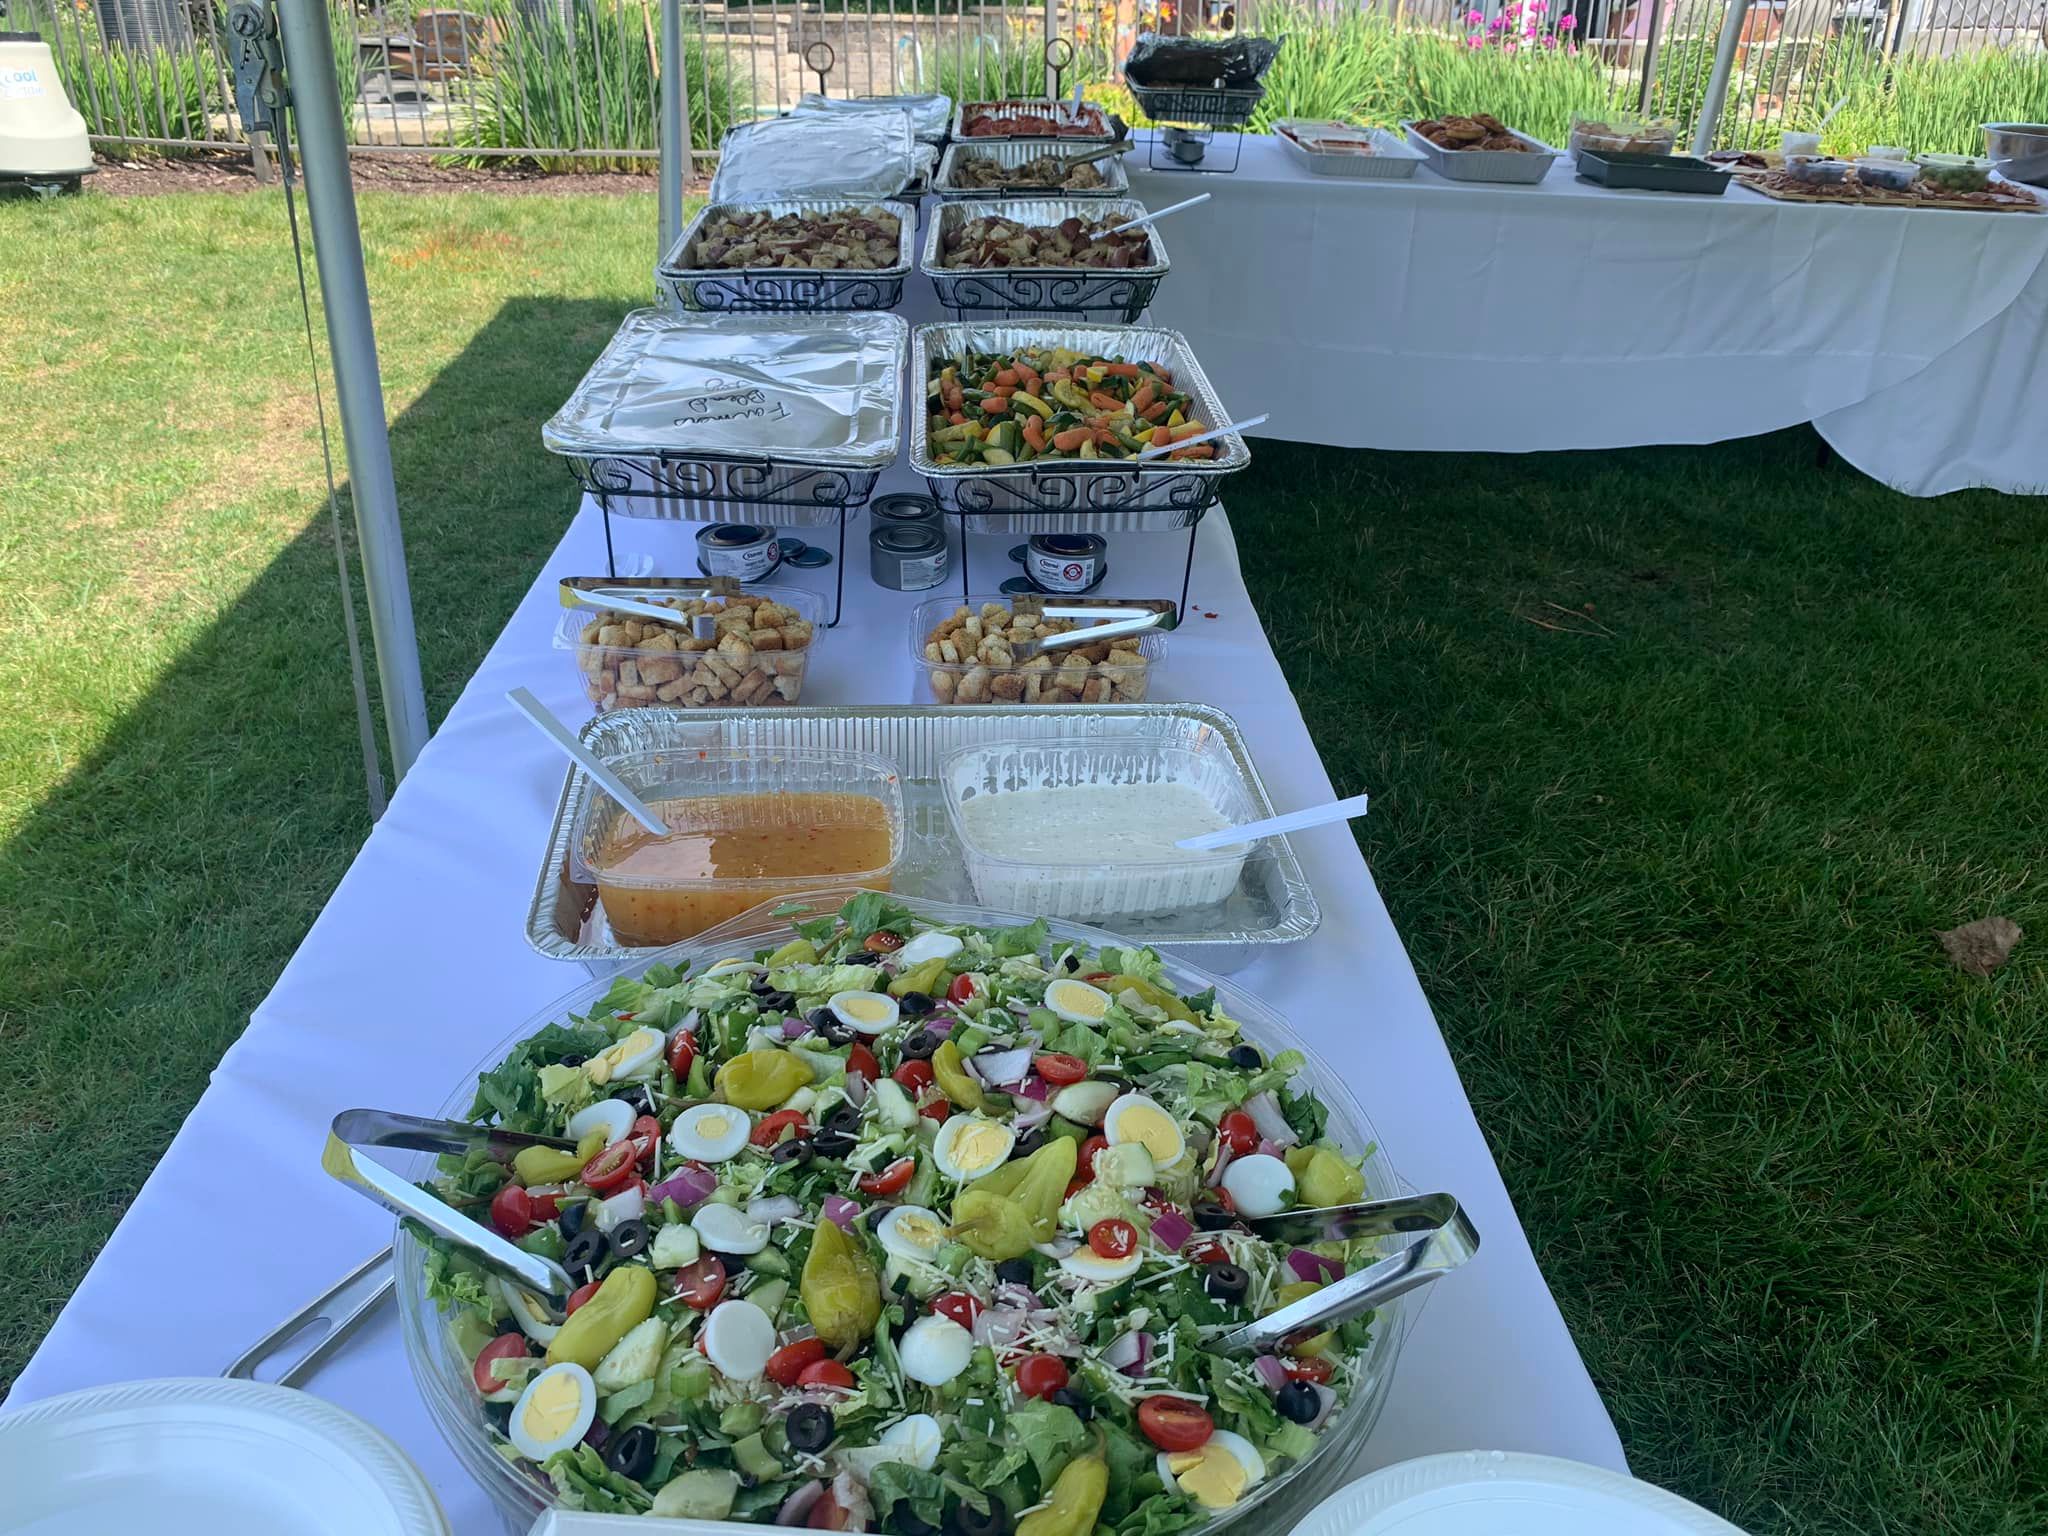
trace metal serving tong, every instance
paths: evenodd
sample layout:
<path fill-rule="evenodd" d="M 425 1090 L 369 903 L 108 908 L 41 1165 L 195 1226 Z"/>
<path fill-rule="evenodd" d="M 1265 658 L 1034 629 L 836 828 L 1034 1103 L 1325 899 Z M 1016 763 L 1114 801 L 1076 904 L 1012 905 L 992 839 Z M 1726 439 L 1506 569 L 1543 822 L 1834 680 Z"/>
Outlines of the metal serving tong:
<path fill-rule="evenodd" d="M 1480 1247 L 1480 1235 L 1455 1198 L 1445 1192 L 1337 1206 L 1296 1210 L 1247 1221 L 1264 1238 L 1299 1244 L 1366 1237 L 1425 1234 L 1407 1248 L 1212 1341 L 1208 1347 L 1227 1354 L 1276 1354 L 1291 1337 L 1321 1332 L 1416 1289 L 1465 1263 Z"/>
<path fill-rule="evenodd" d="M 574 1151 L 575 1143 L 566 1139 L 368 1109 L 349 1109 L 334 1117 L 321 1164 L 334 1177 L 395 1214 L 418 1221 L 483 1264 L 541 1298 L 559 1314 L 574 1284 L 564 1269 L 542 1256 L 528 1253 L 357 1150 L 377 1146 L 459 1155 L 481 1148 L 503 1161 L 527 1145 Z M 222 1372 L 225 1377 L 254 1380 L 261 1363 L 285 1356 L 292 1345 L 299 1351 L 272 1380 L 278 1385 L 295 1385 L 348 1337 L 393 1290 L 392 1248 L 385 1248 L 261 1338 Z"/>

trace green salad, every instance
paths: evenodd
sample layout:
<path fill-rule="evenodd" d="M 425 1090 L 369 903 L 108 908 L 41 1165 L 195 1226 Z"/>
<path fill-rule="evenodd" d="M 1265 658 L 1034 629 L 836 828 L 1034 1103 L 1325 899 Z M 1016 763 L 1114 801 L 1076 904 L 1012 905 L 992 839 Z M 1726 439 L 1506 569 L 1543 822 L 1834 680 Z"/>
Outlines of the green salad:
<path fill-rule="evenodd" d="M 1205 1523 L 1313 1449 L 1325 1423 L 1356 1391 L 1370 1315 L 1255 1360 L 1217 1355 L 1207 1342 L 1372 1260 L 1369 1243 L 1291 1247 L 1256 1236 L 1242 1218 L 1362 1198 L 1360 1159 L 1325 1136 L 1325 1106 L 1293 1085 L 1302 1060 L 1248 1043 L 1211 991 L 1177 994 L 1152 950 L 1069 945 L 1030 927 L 933 926 L 878 893 L 862 893 L 835 913 L 793 922 L 788 943 L 688 973 L 665 965 L 614 983 L 589 1016 L 548 1025 L 480 1078 L 474 1120 L 574 1140 L 575 1151 L 525 1147 L 508 1167 L 482 1152 L 442 1160 L 433 1191 L 568 1270 L 577 1286 L 564 1315 L 425 1236 L 427 1292 L 444 1312 L 505 1457 L 538 1468 L 566 1507 L 922 1536 L 1164 1536 Z"/>

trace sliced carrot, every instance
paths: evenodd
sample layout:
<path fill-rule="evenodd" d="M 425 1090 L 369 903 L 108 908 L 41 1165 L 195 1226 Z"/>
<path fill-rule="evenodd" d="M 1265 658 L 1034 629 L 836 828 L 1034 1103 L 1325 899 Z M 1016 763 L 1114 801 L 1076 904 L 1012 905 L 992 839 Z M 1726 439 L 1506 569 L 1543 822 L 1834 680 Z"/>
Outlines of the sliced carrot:
<path fill-rule="evenodd" d="M 1132 411 L 1136 414 L 1142 415 L 1155 398 L 1155 388 L 1149 381 L 1140 385 L 1132 397 L 1130 403 Z"/>
<path fill-rule="evenodd" d="M 1172 459 L 1206 459 L 1214 457 L 1215 447 L 1214 443 L 1203 443 L 1179 449 L 1168 456 Z"/>
<path fill-rule="evenodd" d="M 1039 380 L 1040 376 L 1036 370 L 1021 361 L 1017 361 L 1013 365 L 1014 370 L 1020 378 L 1027 386 Z"/>
<path fill-rule="evenodd" d="M 956 410 L 949 413 L 949 421 L 954 425 L 965 425 L 967 419 L 962 411 Z"/>
<path fill-rule="evenodd" d="M 1106 375 L 1119 377 L 1136 378 L 1140 377 L 1140 371 L 1136 364 L 1119 362 L 1111 362 L 1103 365 L 1103 370 Z"/>
<path fill-rule="evenodd" d="M 1017 386 L 1021 381 L 1021 377 L 1016 369 L 1012 367 L 1003 369 L 997 372 L 994 377 L 995 384 L 1000 385 Z"/>
<path fill-rule="evenodd" d="M 1023 387 L 1024 392 L 1036 398 L 1043 397 L 1043 385 L 1040 379 L 1033 377 L 1025 382 Z"/>
<path fill-rule="evenodd" d="M 1170 430 L 1164 427 L 1156 427 L 1151 434 L 1151 446 L 1158 447 L 1166 446 L 1172 442 L 1172 434 Z"/>
<path fill-rule="evenodd" d="M 1089 397 L 1090 403 L 1105 412 L 1116 412 L 1124 403 L 1116 397 L 1101 391 L 1092 391 Z"/>
<path fill-rule="evenodd" d="M 992 415 L 1007 413 L 1011 408 L 1007 397 L 997 396 L 990 396 L 980 401 L 980 408 L 985 414 Z"/>
<path fill-rule="evenodd" d="M 1006 398 L 1017 392 L 1018 386 L 1014 383 L 998 384 L 992 392 L 996 396 Z"/>
<path fill-rule="evenodd" d="M 1027 445 L 1040 452 L 1044 451 L 1046 445 L 1041 418 L 1027 414 L 1022 420 L 1022 436 Z"/>
<path fill-rule="evenodd" d="M 1051 441 L 1054 449 L 1064 452 L 1074 452 L 1085 442 L 1092 440 L 1093 430 L 1083 425 L 1055 433 Z"/>
<path fill-rule="evenodd" d="M 1198 421 L 1190 421 L 1181 426 L 1169 429 L 1171 439 L 1177 441 L 1181 439 L 1198 435 L 1211 429 Z"/>
<path fill-rule="evenodd" d="M 1156 422 L 1162 421 L 1170 412 L 1170 402 L 1164 401 L 1159 401 L 1150 406 L 1140 413 L 1145 421 Z"/>

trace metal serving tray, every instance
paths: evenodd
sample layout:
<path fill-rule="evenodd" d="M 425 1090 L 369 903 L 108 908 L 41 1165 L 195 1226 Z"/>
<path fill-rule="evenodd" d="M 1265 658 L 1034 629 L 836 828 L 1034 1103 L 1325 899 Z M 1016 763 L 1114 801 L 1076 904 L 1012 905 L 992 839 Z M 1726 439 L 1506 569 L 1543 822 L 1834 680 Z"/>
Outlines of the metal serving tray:
<path fill-rule="evenodd" d="M 1143 115 L 1155 123 L 1174 123 L 1223 128 L 1242 128 L 1248 125 L 1265 92 L 1264 84 L 1238 89 L 1178 85 L 1142 86 L 1126 78 L 1125 83 Z"/>
<path fill-rule="evenodd" d="M 1168 256 L 1156 225 L 1146 227 L 1152 261 L 1144 267 L 1109 269 L 1073 266 L 952 269 L 942 266 L 942 242 L 947 233 L 978 217 L 999 217 L 1021 225 L 1050 226 L 1072 216 L 1091 222 L 1143 219 L 1149 210 L 1136 200 L 1034 198 L 950 200 L 940 202 L 926 232 L 920 268 L 934 283 L 940 302 L 961 319 L 1002 319 L 1053 316 L 1098 323 L 1132 323 L 1147 309 L 1169 268 Z"/>
<path fill-rule="evenodd" d="M 1096 103 L 1084 102 L 1077 108 L 1069 101 L 1044 101 L 1033 99 L 1006 99 L 1002 100 L 962 101 L 955 110 L 951 136 L 955 141 L 972 144 L 1024 139 L 1042 146 L 1055 142 L 1075 145 L 1108 144 L 1114 136 L 1106 111 Z M 970 136 L 963 129 L 969 113 L 998 117 L 1017 117 L 1027 114 L 1052 116 L 1055 121 L 1087 128 L 1087 132 L 1053 135 L 1026 134 Z"/>
<path fill-rule="evenodd" d="M 1418 132 L 1413 121 L 1404 119 L 1401 124 L 1410 146 L 1423 156 L 1437 175 L 1449 180 L 1498 184 L 1534 184 L 1542 181 L 1561 152 L 1510 127 L 1507 131 L 1534 152 L 1470 150 L 1446 150 Z"/>
<path fill-rule="evenodd" d="M 945 754 L 960 747 L 1081 735 L 1140 736 L 1171 744 L 1222 740 L 1262 817 L 1276 814 L 1234 718 L 1199 702 L 1136 705 L 981 707 L 794 707 L 772 713 L 659 706 L 615 711 L 593 718 L 579 735 L 599 755 L 644 750 L 698 750 L 717 747 L 771 750 L 873 751 L 894 760 L 902 774 L 907 846 L 891 887 L 900 894 L 972 904 L 972 887 L 939 787 L 938 766 Z M 1117 931 L 1214 971 L 1232 972 L 1251 962 L 1261 946 L 1305 940 L 1321 925 L 1320 907 L 1289 844 L 1276 838 L 1270 856 L 1248 861 L 1238 888 L 1222 908 L 1194 923 L 1174 916 L 1105 922 Z M 527 941 L 539 954 L 599 968 L 617 959 L 653 953 L 616 944 L 596 908 L 596 890 L 572 869 L 572 832 L 580 807 L 595 789 L 573 768 L 565 778 L 527 917 Z"/>
<path fill-rule="evenodd" d="M 709 203 L 692 219 L 656 272 L 657 281 L 678 308 L 693 311 L 792 311 L 807 312 L 893 309 L 901 300 L 904 282 L 914 261 L 918 209 L 911 203 L 849 199 L 820 199 L 721 204 Z M 776 217 L 807 213 L 824 214 L 880 208 L 900 221 L 897 261 L 882 269 L 708 268 L 687 266 L 690 250 L 712 218 L 730 212 L 764 212 Z"/>
<path fill-rule="evenodd" d="M 622 515 L 671 520 L 718 521 L 732 517 L 734 504 L 777 507 L 780 526 L 822 526 L 836 522 L 845 508 L 864 503 L 897 453 L 903 405 L 902 358 L 908 327 L 897 315 L 879 312 L 850 312 L 836 316 L 774 313 L 680 314 L 665 310 L 640 310 L 628 315 L 618 334 L 543 431 L 544 446 L 566 460 L 582 487 Z M 793 445 L 795 415 L 764 431 L 761 447 L 693 442 L 669 407 L 699 386 L 694 377 L 710 360 L 736 369 L 749 343 L 783 351 L 754 363 L 765 395 L 800 397 L 779 368 L 766 365 L 785 357 L 815 366 L 818 354 L 804 355 L 805 346 L 843 349 L 851 341 L 857 358 L 859 400 L 843 441 Z M 715 421 L 741 387 L 710 390 L 716 409 L 704 418 Z"/>
<path fill-rule="evenodd" d="M 1130 184 L 1122 155 L 1095 162 L 1105 184 L 1097 189 L 1040 188 L 1022 187 L 975 188 L 956 185 L 960 165 L 972 157 L 990 158 L 1005 169 L 1013 169 L 1041 156 L 1062 153 L 1058 142 L 1039 139 L 980 139 L 950 143 L 939 165 L 935 190 L 940 199 L 973 198 L 1023 199 L 1028 198 L 1095 199 L 1129 196 Z M 1077 155 L 1097 146 L 1076 144 L 1073 152 Z"/>
<path fill-rule="evenodd" d="M 1249 464 L 1249 447 L 1237 432 L 1218 440 L 1219 456 L 1207 461 L 1151 462 L 1072 460 L 1001 467 L 940 465 L 930 450 L 926 387 L 935 361 L 958 358 L 964 350 L 1011 351 L 1028 346 L 1064 346 L 1116 358 L 1162 364 L 1197 403 L 1201 419 L 1213 426 L 1232 420 L 1181 334 L 1167 329 L 1039 323 L 967 322 L 920 326 L 913 331 L 910 352 L 910 461 L 944 511 L 969 517 L 976 532 L 1164 531 L 1189 527 L 1218 499 L 1223 479 Z"/>
<path fill-rule="evenodd" d="M 1275 140 L 1287 154 L 1311 174 L 1352 179 L 1412 179 L 1418 167 L 1424 163 L 1423 156 L 1385 130 L 1378 128 L 1353 130 L 1353 137 L 1372 144 L 1376 152 L 1371 154 L 1323 149 L 1312 131 L 1320 125 L 1305 120 L 1284 119 L 1273 124 Z M 1290 128 L 1302 130 L 1299 138 Z"/>

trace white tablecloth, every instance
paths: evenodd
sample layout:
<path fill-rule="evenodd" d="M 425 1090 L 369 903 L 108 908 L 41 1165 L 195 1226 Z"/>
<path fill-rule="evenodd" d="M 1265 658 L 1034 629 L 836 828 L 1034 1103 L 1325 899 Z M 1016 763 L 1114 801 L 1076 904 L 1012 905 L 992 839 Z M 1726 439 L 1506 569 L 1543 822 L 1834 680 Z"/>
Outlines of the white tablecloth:
<path fill-rule="evenodd" d="M 2048 393 L 2039 388 L 2048 342 L 2048 216 L 1840 208 L 1779 203 L 1737 186 L 1718 198 L 1606 190 L 1578 180 L 1564 159 L 1533 188 L 1446 182 L 1424 168 L 1408 182 L 1310 176 L 1270 137 L 1246 136 L 1239 170 L 1226 176 L 1147 170 L 1144 147 L 1132 154 L 1134 192 L 1153 208 L 1207 190 L 1213 201 L 1161 223 L 1172 266 L 1151 311 L 1154 321 L 1184 331 L 1225 402 L 1237 413 L 1273 412 L 1262 434 L 1341 447 L 1503 452 L 1717 441 L 1812 421 L 1849 462 L 1908 493 L 1925 495 L 1978 484 L 2019 492 L 2048 487 Z"/>
<path fill-rule="evenodd" d="M 327 1179 L 317 1164 L 328 1120 L 357 1104 L 430 1114 L 496 1042 L 583 978 L 580 969 L 537 957 L 523 943 L 523 916 L 564 767 L 502 695 L 522 683 L 570 720 L 588 712 L 571 660 L 550 650 L 558 577 L 604 571 L 599 526 L 583 511 L 398 793 L 331 900 L 16 1385 L 10 1403 L 124 1378 L 217 1373 L 246 1346 L 391 1237 L 391 1220 Z M 1237 977 L 1274 1001 L 1354 1085 L 1397 1169 L 1417 1187 L 1457 1192 L 1483 1233 L 1481 1254 L 1436 1289 L 1408 1341 L 1369 1463 L 1475 1446 L 1542 1452 L 1621 1469 L 1618 1440 L 1537 1268 L 1402 945 L 1350 835 L 1331 829 L 1295 839 L 1325 913 L 1321 933 Z M 1153 697 L 1199 697 L 1236 715 L 1279 805 L 1327 799 L 1332 789 L 1246 594 L 1226 520 L 1218 511 L 1201 528 L 1192 618 L 1172 640 Z M 495 1530 L 490 1507 L 441 1443 L 407 1375 L 395 1313 L 388 1310 L 311 1377 L 309 1389 L 381 1425 L 421 1464 L 464 1536 Z M 906 630 L 915 595 L 886 592 L 867 579 L 864 518 L 856 519 L 845 625 L 821 638 L 804 702 L 908 701 L 914 680 Z M 1168 592 L 1181 575 L 1182 534 L 1117 537 L 1111 552 L 1123 593 Z M 661 571 L 689 571 L 694 525 L 619 521 L 620 551 L 653 551 Z M 977 586 L 988 591 L 1008 570 L 1003 539 L 977 538 Z M 829 571 L 793 576 L 829 591 Z"/>

